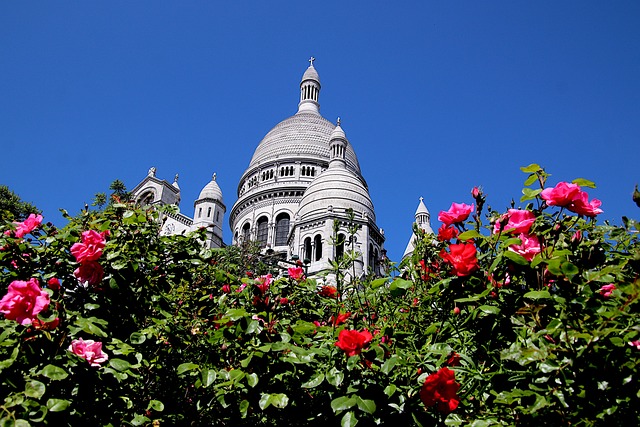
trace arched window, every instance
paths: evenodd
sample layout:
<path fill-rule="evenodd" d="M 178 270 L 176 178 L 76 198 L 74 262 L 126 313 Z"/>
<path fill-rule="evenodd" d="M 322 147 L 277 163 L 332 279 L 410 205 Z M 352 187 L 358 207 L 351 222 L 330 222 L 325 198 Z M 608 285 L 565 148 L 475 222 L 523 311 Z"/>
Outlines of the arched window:
<path fill-rule="evenodd" d="M 211 216 L 212 208 L 210 207 L 208 207 L 207 218 L 210 218 Z"/>
<path fill-rule="evenodd" d="M 338 234 L 336 242 L 335 251 L 336 260 L 342 258 L 344 254 L 344 250 L 345 242 L 346 239 L 344 234 Z"/>
<path fill-rule="evenodd" d="M 243 226 L 242 231 L 242 241 L 245 242 L 249 242 L 250 240 L 250 225 L 251 224 L 247 223 Z"/>
<path fill-rule="evenodd" d="M 322 256 L 322 239 L 320 235 L 316 235 L 314 239 L 315 253 L 315 258 L 314 256 L 315 261 L 317 261 L 321 260 Z"/>
<path fill-rule="evenodd" d="M 289 227 L 290 219 L 289 215 L 285 213 L 280 213 L 276 218 L 276 227 L 275 246 L 282 246 L 287 244 L 287 239 L 289 231 Z"/>
<path fill-rule="evenodd" d="M 268 237 L 268 220 L 266 216 L 263 216 L 258 219 L 257 224 L 257 234 L 256 239 L 260 244 L 262 246 L 266 245 Z"/>
<path fill-rule="evenodd" d="M 307 259 L 311 260 L 312 258 L 312 250 L 311 239 L 312 238 L 308 237 L 304 240 L 304 258 L 302 259 Z"/>
<path fill-rule="evenodd" d="M 373 270 L 375 274 L 379 274 L 379 256 L 378 249 L 375 249 L 374 254 L 374 259 Z"/>
<path fill-rule="evenodd" d="M 202 208 L 199 208 L 198 211 L 198 217 L 199 219 L 202 215 Z"/>

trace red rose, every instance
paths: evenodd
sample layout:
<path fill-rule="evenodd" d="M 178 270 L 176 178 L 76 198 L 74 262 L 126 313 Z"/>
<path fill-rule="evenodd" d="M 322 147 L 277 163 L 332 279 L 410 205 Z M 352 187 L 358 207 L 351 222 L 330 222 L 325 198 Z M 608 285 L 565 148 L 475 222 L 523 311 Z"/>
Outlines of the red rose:
<path fill-rule="evenodd" d="M 458 244 L 453 244 L 449 246 L 450 252 L 442 251 L 440 256 L 453 267 L 453 273 L 459 277 L 467 276 L 478 268 L 476 253 L 476 249 L 474 245 L 469 243 L 462 243 Z"/>
<path fill-rule="evenodd" d="M 320 290 L 318 294 L 324 297 L 335 298 L 337 298 L 337 291 L 336 287 L 328 285 L 324 285 Z"/>
<path fill-rule="evenodd" d="M 86 261 L 81 264 L 73 273 L 80 283 L 87 283 L 90 285 L 95 285 L 99 284 L 102 280 L 104 276 L 104 271 L 102 267 L 98 262 L 94 261 Z"/>
<path fill-rule="evenodd" d="M 362 350 L 373 338 L 370 332 L 365 329 L 362 332 L 354 330 L 342 330 L 339 334 L 338 341 L 334 344 L 347 353 L 347 356 L 359 355 Z"/>
<path fill-rule="evenodd" d="M 53 290 L 59 290 L 60 288 L 60 282 L 58 278 L 52 277 L 54 278 L 50 278 L 47 282 L 48 288 L 52 289 Z"/>
<path fill-rule="evenodd" d="M 331 316 L 329 322 L 333 324 L 334 326 L 339 325 L 346 322 L 346 320 L 350 318 L 351 312 L 346 312 L 348 313 L 339 313 L 337 317 L 334 320 L 334 316 Z"/>
<path fill-rule="evenodd" d="M 449 241 L 457 237 L 459 233 L 457 229 L 451 226 L 448 226 L 444 224 L 439 228 L 437 238 L 441 241 Z"/>
<path fill-rule="evenodd" d="M 457 408 L 459 404 L 459 400 L 457 393 L 460 387 L 459 383 L 455 382 L 454 372 L 447 367 L 443 367 L 439 371 L 428 376 L 425 381 L 420 391 L 420 397 L 425 406 L 430 407 L 435 405 L 440 412 L 447 414 L 451 412 Z"/>
<path fill-rule="evenodd" d="M 444 225 L 448 226 L 455 223 L 459 223 L 465 221 L 469 216 L 474 209 L 474 205 L 467 205 L 463 203 L 459 204 L 457 203 L 453 203 L 448 211 L 441 211 L 438 216 L 438 220 L 442 222 Z"/>

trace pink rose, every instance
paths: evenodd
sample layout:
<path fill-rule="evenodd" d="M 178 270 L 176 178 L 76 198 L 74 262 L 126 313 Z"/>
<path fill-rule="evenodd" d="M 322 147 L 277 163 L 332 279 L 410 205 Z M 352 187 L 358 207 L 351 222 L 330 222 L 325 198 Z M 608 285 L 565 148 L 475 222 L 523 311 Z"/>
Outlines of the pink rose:
<path fill-rule="evenodd" d="M 105 245 L 105 240 L 104 235 L 93 230 L 89 230 L 82 233 L 82 242 L 73 244 L 70 250 L 78 262 L 90 261 L 94 261 L 101 257 Z"/>
<path fill-rule="evenodd" d="M 16 321 L 22 325 L 30 324 L 37 318 L 38 314 L 48 307 L 50 302 L 49 294 L 41 289 L 37 279 L 32 278 L 27 281 L 14 281 L 9 285 L 7 294 L 0 301 L 0 312 L 4 313 L 7 319 Z"/>
<path fill-rule="evenodd" d="M 72 353 L 86 360 L 92 366 L 100 366 L 100 364 L 108 360 L 108 355 L 102 351 L 102 343 L 91 340 L 84 340 L 81 338 L 72 341 L 68 349 Z"/>
<path fill-rule="evenodd" d="M 580 189 L 580 185 L 564 182 L 560 182 L 553 188 L 547 188 L 542 191 L 541 196 L 546 201 L 549 206 L 553 205 L 567 208 L 569 210 L 580 215 L 593 217 L 603 212 L 600 208 L 602 202 L 597 199 L 593 199 L 590 203 L 588 200 L 588 194 Z"/>
<path fill-rule="evenodd" d="M 628 346 L 629 345 L 636 348 L 636 349 L 640 351 L 640 340 L 636 340 L 634 341 L 628 342 Z"/>
<path fill-rule="evenodd" d="M 509 209 L 507 213 L 500 218 L 500 220 L 495 223 L 493 233 L 498 234 L 501 230 L 507 232 L 520 234 L 521 233 L 528 233 L 536 218 L 533 212 L 527 210 Z M 503 226 L 504 221 L 508 222 Z"/>
<path fill-rule="evenodd" d="M 303 280 L 304 278 L 304 271 L 302 267 L 291 267 L 293 268 L 288 268 L 288 273 L 289 277 L 297 281 Z"/>
<path fill-rule="evenodd" d="M 553 205 L 562 207 L 566 207 L 579 197 L 581 192 L 580 186 L 576 184 L 564 182 L 560 182 L 553 188 L 544 189 L 541 193 L 541 197 L 551 206 Z"/>
<path fill-rule="evenodd" d="M 599 290 L 599 293 L 605 298 L 609 298 L 612 294 L 616 287 L 614 283 L 602 286 Z"/>
<path fill-rule="evenodd" d="M 104 276 L 104 271 L 102 267 L 98 262 L 94 261 L 86 261 L 81 264 L 73 273 L 80 283 L 87 283 L 90 285 L 94 286 L 100 283 Z"/>
<path fill-rule="evenodd" d="M 456 203 L 452 203 L 451 208 L 447 211 L 441 211 L 438 216 L 438 220 L 447 226 L 455 223 L 459 223 L 465 221 L 469 216 L 474 209 L 474 205 L 467 205 L 463 203 L 460 204 Z"/>
<path fill-rule="evenodd" d="M 16 227 L 15 233 L 15 237 L 21 238 L 30 233 L 35 229 L 41 224 L 43 219 L 42 215 L 30 214 L 26 220 L 22 222 L 13 222 Z M 12 231 L 8 230 L 3 234 L 10 235 Z"/>
<path fill-rule="evenodd" d="M 518 245 L 515 244 L 510 246 L 508 249 L 523 256 L 526 260 L 531 261 L 535 255 L 541 252 L 541 248 L 540 243 L 538 239 L 535 235 L 530 235 L 523 233 L 518 236 L 522 243 Z"/>
<path fill-rule="evenodd" d="M 594 217 L 599 214 L 603 213 L 603 211 L 600 207 L 602 203 L 597 199 L 592 199 L 589 203 L 588 198 L 588 194 L 585 192 L 581 192 L 579 197 L 571 204 L 567 208 L 573 212 L 582 215 L 590 217 Z"/>
<path fill-rule="evenodd" d="M 268 290 L 273 280 L 271 273 L 266 275 L 260 276 L 260 277 L 256 279 L 256 285 L 262 294 L 264 294 Z"/>

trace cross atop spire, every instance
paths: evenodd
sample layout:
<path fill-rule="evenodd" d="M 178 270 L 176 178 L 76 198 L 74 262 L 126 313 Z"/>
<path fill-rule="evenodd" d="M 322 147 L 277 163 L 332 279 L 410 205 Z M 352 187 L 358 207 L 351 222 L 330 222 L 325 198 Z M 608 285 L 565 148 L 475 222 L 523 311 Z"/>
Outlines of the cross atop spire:
<path fill-rule="evenodd" d="M 423 200 L 423 197 L 419 197 L 419 201 L 422 202 L 423 202 L 424 198 Z"/>
<path fill-rule="evenodd" d="M 339 116 L 337 119 L 337 126 L 340 126 L 341 122 L 341 120 Z"/>
<path fill-rule="evenodd" d="M 310 62 L 310 66 L 313 67 L 313 61 L 317 60 L 316 59 L 316 57 L 315 59 L 312 55 L 308 61 Z"/>

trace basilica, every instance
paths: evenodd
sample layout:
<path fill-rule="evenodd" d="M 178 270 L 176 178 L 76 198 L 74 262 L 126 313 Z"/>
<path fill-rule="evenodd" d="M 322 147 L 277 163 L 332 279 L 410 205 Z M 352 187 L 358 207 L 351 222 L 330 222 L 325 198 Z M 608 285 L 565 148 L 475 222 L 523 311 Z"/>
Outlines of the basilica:
<path fill-rule="evenodd" d="M 255 240 L 265 252 L 285 260 L 298 259 L 304 261 L 309 275 L 315 275 L 329 269 L 329 261 L 337 258 L 347 251 L 353 251 L 357 254 L 355 274 L 383 274 L 384 231 L 378 227 L 373 204 L 355 152 L 340 124 L 340 118 L 335 124 L 321 116 L 319 100 L 321 87 L 320 78 L 312 59 L 300 82 L 300 95 L 297 112 L 274 126 L 258 144 L 248 165 L 237 186 L 237 198 L 229 213 L 229 223 L 232 233 L 231 244 L 236 245 Z M 169 235 L 183 233 L 203 227 L 207 230 L 206 246 L 213 248 L 223 247 L 223 222 L 226 211 L 222 193 L 214 174 L 195 200 L 192 219 L 182 213 L 168 214 L 160 233 Z M 156 168 L 151 168 L 145 178 L 131 191 L 135 199 L 140 204 L 172 204 L 177 206 L 180 202 L 180 189 L 177 175 L 172 183 L 156 177 Z M 421 199 L 415 219 L 430 230 L 428 213 Z M 405 256 L 413 248 L 410 240 Z"/>

